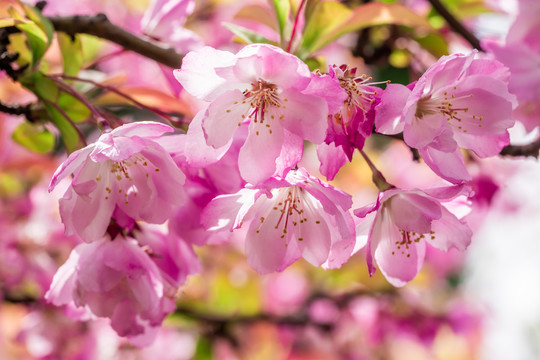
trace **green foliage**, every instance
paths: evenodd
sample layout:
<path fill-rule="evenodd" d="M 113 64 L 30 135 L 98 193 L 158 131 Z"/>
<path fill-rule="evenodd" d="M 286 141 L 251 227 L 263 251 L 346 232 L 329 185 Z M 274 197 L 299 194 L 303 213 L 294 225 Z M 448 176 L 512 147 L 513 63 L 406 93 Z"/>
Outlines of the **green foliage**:
<path fill-rule="evenodd" d="M 91 112 L 85 104 L 78 99 L 67 93 L 63 92 L 59 94 L 58 105 L 65 111 L 72 121 L 77 123 L 82 122 L 86 120 L 91 116 Z"/>
<path fill-rule="evenodd" d="M 71 37 L 71 36 L 64 33 L 58 33 L 57 36 L 59 46 L 61 51 L 63 62 L 63 69 L 65 75 L 73 76 L 77 76 L 82 66 L 83 60 L 82 44 L 78 36 Z"/>
<path fill-rule="evenodd" d="M 49 116 L 48 120 L 54 124 L 60 132 L 64 145 L 69 153 L 80 147 L 82 139 L 80 139 L 79 134 L 69 114 L 71 112 L 76 114 L 80 114 L 80 105 L 73 101 L 64 100 L 64 105 L 71 104 L 74 108 L 65 110 L 59 103 L 61 96 L 61 92 L 53 80 L 47 77 L 38 70 L 30 76 L 25 76 L 20 82 L 28 89 L 33 92 L 42 102 Z M 62 94 L 63 97 L 68 94 Z"/>
<path fill-rule="evenodd" d="M 410 77 L 408 68 L 399 68 L 389 65 L 385 67 L 380 67 L 376 69 L 375 76 L 376 79 L 389 79 L 392 83 L 396 83 L 406 85 L 410 83 Z"/>
<path fill-rule="evenodd" d="M 323 43 L 326 38 L 337 28 L 342 24 L 344 19 L 346 19 L 350 16 L 351 10 L 341 3 L 332 1 L 320 2 L 314 5 L 313 13 L 310 16 L 305 28 L 302 41 L 301 48 L 308 53 L 310 53 L 320 49 L 328 43 Z"/>
<path fill-rule="evenodd" d="M 193 359 L 196 360 L 211 360 L 213 359 L 212 348 L 212 344 L 208 339 L 204 337 L 200 337 L 197 343 L 194 356 Z"/>
<path fill-rule="evenodd" d="M 4 26 L 11 23 L 25 34 L 28 46 L 32 54 L 32 59 L 30 69 L 34 69 L 50 46 L 53 38 L 54 28 L 48 19 L 44 17 L 38 9 L 24 4 L 20 3 L 24 11 L 24 15 L 15 10 L 12 6 L 8 9 L 8 13 L 12 18 L 3 22 Z"/>
<path fill-rule="evenodd" d="M 12 139 L 19 144 L 32 151 L 38 153 L 47 153 L 53 150 L 55 145 L 55 136 L 41 125 L 33 124 L 25 121 L 16 128 L 12 135 Z"/>
<path fill-rule="evenodd" d="M 414 40 L 418 42 L 421 46 L 431 53 L 434 56 L 438 58 L 445 55 L 449 55 L 447 44 L 445 40 L 439 35 L 435 33 L 430 33 L 420 37 L 416 37 Z"/>
<path fill-rule="evenodd" d="M 291 10 L 291 8 L 289 0 L 272 0 L 272 4 L 275 10 L 279 27 L 279 31 L 281 43 L 283 44 L 285 39 L 284 40 L 285 29 Z"/>
<path fill-rule="evenodd" d="M 242 41 L 247 44 L 259 43 L 263 43 L 276 45 L 276 44 L 263 36 L 251 30 L 241 26 L 235 24 L 229 23 L 223 23 L 223 27 L 224 26 L 234 34 Z"/>
<path fill-rule="evenodd" d="M 387 25 L 391 24 L 433 30 L 427 20 L 413 12 L 403 5 L 394 3 L 369 3 L 361 5 L 352 10 L 338 2 L 329 1 L 325 2 L 314 2 L 311 9 L 308 17 L 306 12 L 307 23 L 299 55 L 304 56 L 321 49 L 344 34 L 360 30 L 369 27 L 379 25 Z"/>

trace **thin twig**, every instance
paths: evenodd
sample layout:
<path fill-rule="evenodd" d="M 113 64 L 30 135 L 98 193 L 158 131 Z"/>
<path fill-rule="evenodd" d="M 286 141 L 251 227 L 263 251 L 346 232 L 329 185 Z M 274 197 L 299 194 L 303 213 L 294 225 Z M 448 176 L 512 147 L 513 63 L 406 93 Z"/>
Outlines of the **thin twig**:
<path fill-rule="evenodd" d="M 33 122 L 35 120 L 32 120 L 31 104 L 25 105 L 8 105 L 0 102 L 0 112 L 1 112 L 12 115 L 23 115 L 27 117 L 29 121 Z"/>
<path fill-rule="evenodd" d="M 87 99 L 69 84 L 62 79 L 57 77 L 47 76 L 52 80 L 58 85 L 67 93 L 74 97 L 83 103 L 90 111 L 96 118 L 100 118 L 101 114 L 93 105 L 89 103 Z"/>
<path fill-rule="evenodd" d="M 306 1 L 307 0 L 302 0 L 302 2 L 301 2 L 297 12 L 292 30 L 289 42 L 287 49 L 287 52 L 290 52 L 294 39 L 302 9 Z"/>
<path fill-rule="evenodd" d="M 479 40 L 455 17 L 451 14 L 445 6 L 438 0 L 428 0 L 435 10 L 445 19 L 448 24 L 452 29 L 463 37 L 473 48 L 483 51 Z"/>
<path fill-rule="evenodd" d="M 112 86 L 107 85 L 88 79 L 71 76 L 61 74 L 59 75 L 50 75 L 50 77 L 55 78 L 61 78 L 69 80 L 78 81 L 88 83 L 105 90 L 115 93 L 120 96 L 132 102 L 139 108 L 148 110 L 155 113 L 160 116 L 172 123 L 178 122 L 173 119 L 165 112 L 157 108 L 146 105 L 140 102 L 134 98 Z"/>
<path fill-rule="evenodd" d="M 70 123 L 77 133 L 79 137 L 79 140 L 83 143 L 83 147 L 87 146 L 86 138 L 79 128 L 77 127 L 73 121 L 62 107 L 61 107 L 56 103 L 52 101 L 50 101 L 44 98 L 40 98 L 41 101 L 51 106 L 55 109 Z"/>
<path fill-rule="evenodd" d="M 48 17 L 56 31 L 63 32 L 72 36 L 81 33 L 92 35 L 108 40 L 121 46 L 125 49 L 132 51 L 172 68 L 180 68 L 183 56 L 175 51 L 172 47 L 156 42 L 149 38 L 135 35 L 111 23 L 104 14 L 97 14 L 99 15 L 86 16 Z"/>
<path fill-rule="evenodd" d="M 538 158 L 540 151 L 540 137 L 534 141 L 528 144 L 522 145 L 509 145 L 505 147 L 501 150 L 500 155 L 505 156 L 512 156 L 516 157 L 521 156 Z"/>

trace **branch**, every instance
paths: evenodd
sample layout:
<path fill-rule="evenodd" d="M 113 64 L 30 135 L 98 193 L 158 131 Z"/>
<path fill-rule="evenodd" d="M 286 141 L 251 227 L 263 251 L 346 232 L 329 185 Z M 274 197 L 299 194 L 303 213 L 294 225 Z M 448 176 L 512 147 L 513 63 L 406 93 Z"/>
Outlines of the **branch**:
<path fill-rule="evenodd" d="M 505 147 L 501 150 L 500 155 L 505 156 L 522 156 L 533 157 L 538 158 L 540 151 L 540 137 L 538 139 L 529 144 L 521 145 L 509 145 Z"/>
<path fill-rule="evenodd" d="M 313 320 L 309 315 L 308 310 L 315 301 L 323 299 L 330 300 L 338 309 L 344 309 L 353 300 L 359 297 L 366 296 L 376 297 L 393 296 L 398 294 L 395 288 L 388 289 L 375 292 L 365 289 L 358 289 L 338 295 L 334 295 L 316 292 L 306 299 L 300 310 L 292 314 L 283 316 L 266 313 L 261 313 L 250 315 L 224 315 L 208 313 L 204 313 L 185 306 L 179 305 L 174 313 L 191 319 L 197 321 L 202 325 L 211 327 L 207 330 L 207 335 L 211 334 L 216 335 L 223 336 L 234 342 L 234 335 L 230 333 L 230 326 L 241 324 L 251 324 L 259 322 L 270 322 L 274 324 L 294 326 L 304 326 L 309 325 L 317 327 L 322 330 L 330 330 L 335 326 L 331 323 L 318 322 Z"/>
<path fill-rule="evenodd" d="M 464 39 L 468 41 L 471 46 L 483 52 L 480 42 L 468 29 L 464 27 L 462 23 L 453 16 L 439 0 L 428 0 L 433 7 L 446 21 L 451 28 L 456 32 L 461 35 Z"/>
<path fill-rule="evenodd" d="M 156 42 L 149 38 L 135 35 L 111 23 L 104 14 L 97 14 L 99 15 L 86 16 L 48 17 L 56 31 L 63 32 L 72 36 L 81 33 L 92 35 L 104 39 L 108 40 L 121 46 L 125 49 L 135 52 L 143 56 L 156 61 L 171 68 L 180 68 L 183 56 L 175 51 L 172 47 Z"/>

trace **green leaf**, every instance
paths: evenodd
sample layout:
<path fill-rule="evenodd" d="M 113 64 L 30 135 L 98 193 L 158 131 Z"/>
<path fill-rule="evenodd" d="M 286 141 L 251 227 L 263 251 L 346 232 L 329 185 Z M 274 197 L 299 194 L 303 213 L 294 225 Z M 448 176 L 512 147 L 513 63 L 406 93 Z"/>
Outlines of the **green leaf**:
<path fill-rule="evenodd" d="M 448 55 L 448 49 L 446 41 L 440 36 L 434 33 L 431 33 L 421 37 L 416 37 L 415 39 L 421 46 L 427 50 L 433 55 L 438 58 L 444 55 Z"/>
<path fill-rule="evenodd" d="M 53 80 L 47 77 L 38 70 L 32 74 L 21 78 L 21 84 L 34 93 L 43 104 L 49 116 L 48 120 L 54 124 L 60 132 L 64 144 L 69 153 L 81 147 L 82 141 L 71 117 L 74 114 L 80 117 L 84 116 L 80 108 L 81 104 L 76 103 L 80 101 L 76 99 L 70 99 L 70 95 L 60 92 Z M 62 106 L 67 106 L 66 110 Z"/>
<path fill-rule="evenodd" d="M 59 95 L 59 90 L 54 81 L 47 77 L 42 74 L 41 72 L 37 71 L 27 80 L 21 81 L 24 85 L 34 92 L 37 96 L 52 102 L 57 102 Z"/>
<path fill-rule="evenodd" d="M 200 337 L 197 343 L 194 356 L 193 359 L 196 360 L 212 360 L 213 358 L 212 344 L 208 339 L 204 337 Z"/>
<path fill-rule="evenodd" d="M 244 42 L 248 44 L 259 43 L 276 44 L 271 41 L 263 36 L 251 30 L 241 26 L 230 23 L 223 23 L 223 25 Z"/>
<path fill-rule="evenodd" d="M 273 18 L 268 15 L 268 8 L 264 6 L 260 5 L 247 5 L 239 10 L 234 16 L 234 20 L 240 19 L 252 21 L 263 24 L 276 31 L 278 31 L 278 25 Z"/>
<path fill-rule="evenodd" d="M 10 34 L 9 37 L 10 42 L 8 46 L 9 52 L 14 53 L 18 53 L 19 57 L 17 58 L 16 63 L 20 66 L 24 66 L 32 63 L 32 59 L 33 55 L 27 44 L 27 39 L 25 33 L 19 32 L 21 33 Z"/>
<path fill-rule="evenodd" d="M 385 67 L 377 67 L 373 78 L 382 79 L 386 79 L 391 81 L 391 83 L 395 83 L 405 85 L 409 84 L 411 81 L 409 72 L 408 68 L 397 68 L 393 66 L 389 65 Z"/>
<path fill-rule="evenodd" d="M 91 112 L 85 104 L 78 99 L 71 95 L 67 93 L 62 92 L 59 96 L 58 101 L 58 105 L 63 108 L 72 121 L 77 123 L 82 122 L 89 118 L 91 114 Z"/>
<path fill-rule="evenodd" d="M 91 35 L 83 34 L 78 34 L 77 36 L 81 43 L 82 52 L 83 60 L 83 64 L 89 63 L 89 62 L 93 61 L 98 54 L 104 43 L 100 38 Z"/>
<path fill-rule="evenodd" d="M 54 28 L 50 20 L 43 16 L 41 12 L 38 8 L 26 5 L 24 5 L 24 8 L 26 16 L 43 30 L 46 35 L 48 40 L 46 44 L 50 45 L 52 41 L 54 33 Z"/>
<path fill-rule="evenodd" d="M 352 11 L 339 2 L 329 1 L 315 4 L 305 28 L 302 41 L 301 48 L 306 50 L 310 53 L 323 47 L 319 45 L 321 38 L 324 38 L 343 23 L 344 19 L 348 19 Z"/>
<path fill-rule="evenodd" d="M 42 16 L 38 9 L 30 7 L 26 5 L 22 5 L 26 14 L 27 18 L 25 18 L 11 6 L 8 10 L 8 14 L 13 18 L 16 27 L 26 35 L 28 43 L 32 53 L 32 64 L 31 68 L 33 69 L 50 46 L 54 30 L 49 20 Z"/>
<path fill-rule="evenodd" d="M 59 32 L 57 37 L 63 60 L 64 74 L 70 76 L 77 76 L 82 66 L 83 60 L 82 44 L 78 36 L 71 37 L 71 36 L 61 32 Z"/>
<path fill-rule="evenodd" d="M 360 30 L 371 26 L 392 24 L 432 30 L 428 20 L 416 14 L 403 5 L 395 3 L 369 3 L 361 5 L 351 11 L 343 5 L 333 2 L 321 3 L 319 12 L 315 13 L 307 26 L 302 45 L 304 51 L 313 52 L 321 49 L 344 34 Z"/>
<path fill-rule="evenodd" d="M 284 30 L 291 11 L 290 0 L 271 0 L 274 7 L 276 14 L 279 27 L 280 39 L 283 40 Z"/>
<path fill-rule="evenodd" d="M 11 18 L 1 18 L 0 21 L 0 28 L 12 26 L 14 26 L 16 23 L 15 19 Z"/>
<path fill-rule="evenodd" d="M 57 127 L 60 132 L 62 140 L 69 154 L 80 147 L 80 141 L 79 134 L 71 121 L 53 106 L 45 102 L 44 105 L 51 117 L 51 122 Z"/>
<path fill-rule="evenodd" d="M 321 2 L 321 0 L 307 0 L 305 4 L 304 14 L 306 27 L 309 22 L 310 22 L 311 18 L 315 12 L 318 8 L 318 7 Z M 295 8 L 293 9 L 295 12 L 299 9 Z"/>
<path fill-rule="evenodd" d="M 28 122 L 24 122 L 16 128 L 12 135 L 12 139 L 19 144 L 34 152 L 42 154 L 47 153 L 53 150 L 55 145 L 55 136 L 41 125 L 36 125 Z"/>

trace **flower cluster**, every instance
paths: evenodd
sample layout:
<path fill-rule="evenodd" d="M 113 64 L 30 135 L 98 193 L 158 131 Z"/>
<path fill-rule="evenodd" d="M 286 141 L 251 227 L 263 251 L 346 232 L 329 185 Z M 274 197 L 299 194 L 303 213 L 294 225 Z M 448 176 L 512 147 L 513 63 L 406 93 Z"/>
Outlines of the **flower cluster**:
<path fill-rule="evenodd" d="M 301 258 L 314 266 L 329 269 L 339 268 L 364 246 L 370 276 L 377 266 L 392 285 L 403 286 L 420 272 L 428 246 L 447 251 L 451 248 L 466 249 L 473 235 L 467 223 L 451 211 L 448 205 L 457 198 L 475 198 L 466 182 L 471 179 L 461 150 L 470 149 L 479 157 L 495 156 L 509 141 L 508 129 L 514 124 L 511 116 L 515 100 L 508 90 L 508 69 L 497 61 L 482 57 L 476 52 L 444 56 L 416 81 L 408 85 L 390 84 L 383 89 L 352 67 L 331 65 L 327 74 L 312 72 L 301 59 L 273 45 L 251 43 L 234 54 L 207 46 L 188 53 L 174 75 L 185 92 L 201 101 L 201 109 L 192 120 L 186 134 L 163 136 L 174 131 L 170 126 L 154 122 L 129 123 L 103 133 L 95 143 L 72 153 L 53 175 L 50 191 L 63 180 L 73 176 L 59 206 L 66 233 L 83 239 L 56 274 L 45 298 L 56 305 L 67 305 L 80 316 L 108 317 L 114 330 L 138 344 L 149 344 L 165 316 L 174 310 L 177 290 L 200 267 L 192 246 L 225 242 L 235 233 L 242 233 L 248 264 L 260 274 L 282 271 Z M 454 186 L 407 190 L 389 184 L 363 151 L 364 143 L 373 134 L 401 135 L 406 144 L 417 151 L 433 172 Z M 345 163 L 352 160 L 356 149 L 366 158 L 380 192 L 375 204 L 353 210 L 352 196 L 312 175 L 300 164 L 307 141 L 316 145 L 321 174 L 331 181 Z M 173 21 L 158 10 L 157 0 L 145 21 L 147 31 L 164 37 L 161 21 Z M 192 3 L 173 3 L 175 9 L 183 14 L 193 12 Z M 148 228 L 149 224 L 162 224 L 167 223 L 168 234 Z"/>

